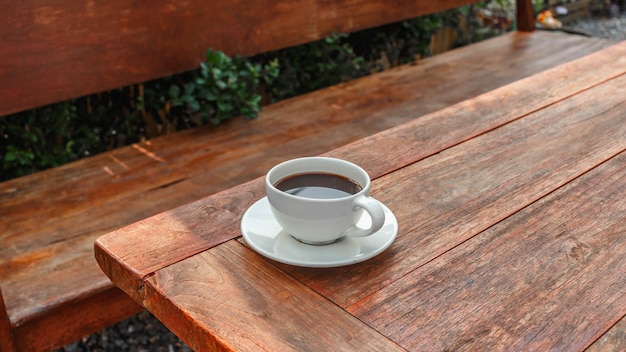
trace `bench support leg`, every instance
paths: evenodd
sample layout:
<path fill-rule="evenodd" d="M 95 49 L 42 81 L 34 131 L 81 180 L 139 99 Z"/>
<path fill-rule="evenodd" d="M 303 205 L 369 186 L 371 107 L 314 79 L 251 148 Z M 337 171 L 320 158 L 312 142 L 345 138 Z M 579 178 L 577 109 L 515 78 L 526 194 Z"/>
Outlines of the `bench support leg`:
<path fill-rule="evenodd" d="M 1 289 L 0 290 L 0 352 L 15 352 L 15 347 L 13 339 L 11 326 L 6 309 Z"/>

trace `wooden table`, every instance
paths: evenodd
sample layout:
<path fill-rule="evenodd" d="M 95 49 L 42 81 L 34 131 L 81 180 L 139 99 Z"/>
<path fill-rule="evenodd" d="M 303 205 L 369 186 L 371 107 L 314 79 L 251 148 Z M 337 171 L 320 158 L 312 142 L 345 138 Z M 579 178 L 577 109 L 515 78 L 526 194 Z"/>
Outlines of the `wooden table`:
<path fill-rule="evenodd" d="M 626 41 L 599 52 L 463 102 L 327 153 L 362 165 L 373 178 L 372 195 L 392 210 L 400 226 L 396 241 L 380 255 L 359 264 L 325 269 L 296 267 L 269 260 L 253 251 L 241 237 L 240 224 L 243 212 L 265 195 L 262 178 L 141 221 L 97 239 L 94 252 L 103 271 L 120 287 L 196 350 L 338 351 L 551 350 L 626 350 Z"/>

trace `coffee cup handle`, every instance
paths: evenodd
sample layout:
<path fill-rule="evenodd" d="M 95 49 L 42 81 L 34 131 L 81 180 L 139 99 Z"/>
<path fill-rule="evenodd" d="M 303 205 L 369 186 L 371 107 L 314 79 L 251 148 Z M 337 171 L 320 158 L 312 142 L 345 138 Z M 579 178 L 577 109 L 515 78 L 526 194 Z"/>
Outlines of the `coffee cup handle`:
<path fill-rule="evenodd" d="M 355 226 L 349 229 L 345 233 L 346 236 L 357 237 L 363 237 L 368 236 L 378 231 L 383 225 L 385 221 L 385 213 L 380 203 L 376 199 L 362 195 L 364 196 L 357 197 L 354 202 L 354 207 L 364 209 L 371 216 L 371 226 L 365 229 Z"/>

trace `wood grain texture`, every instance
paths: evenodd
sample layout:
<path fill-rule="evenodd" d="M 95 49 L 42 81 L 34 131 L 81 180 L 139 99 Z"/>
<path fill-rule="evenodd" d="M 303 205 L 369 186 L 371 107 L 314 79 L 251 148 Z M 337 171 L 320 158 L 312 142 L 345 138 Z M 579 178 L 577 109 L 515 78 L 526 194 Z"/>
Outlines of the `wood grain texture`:
<path fill-rule="evenodd" d="M 514 33 L 449 52 L 431 59 L 266 107 L 256 121 L 235 120 L 217 128 L 203 127 L 156 139 L 0 184 L 0 243 L 11 243 L 10 247 L 0 244 L 0 285 L 5 289 L 7 306 L 12 321 L 23 321 L 34 313 L 45 311 L 73 297 L 69 292 L 87 293 L 114 287 L 93 260 L 93 241 L 99 236 L 145 218 L 196 200 L 263 175 L 272 165 L 292 157 L 319 154 L 450 105 L 607 46 L 605 41 L 541 32 Z M 453 134 L 447 126 L 450 116 L 461 116 L 464 105 L 455 110 L 439 115 L 443 122 L 432 126 L 430 146 L 413 145 L 406 153 L 424 156 L 440 147 L 436 133 Z M 567 78 L 579 83 L 545 91 L 555 99 L 565 96 L 581 82 L 598 80 L 600 72 L 576 66 L 581 75 Z M 462 132 L 443 140 L 454 143 L 482 131 L 480 122 L 475 129 L 470 115 L 452 127 Z M 625 53 L 616 49 L 589 59 L 615 73 Z M 379 153 L 368 156 L 367 168 L 373 172 L 378 169 L 370 164 L 385 165 Z M 483 111 L 479 114 L 497 118 L 497 111 Z M 558 74 L 549 79 L 564 80 Z M 206 242 L 195 248 L 205 248 Z"/>
<path fill-rule="evenodd" d="M 594 342 L 590 347 L 586 349 L 586 352 L 622 351 L 626 349 L 626 314 L 624 317 L 617 323 L 607 332 Z"/>
<path fill-rule="evenodd" d="M 234 240 L 161 270 L 147 280 L 145 306 L 168 327 L 197 351 L 404 351 L 399 347 L 341 309 L 274 267 Z"/>
<path fill-rule="evenodd" d="M 278 161 L 306 154 L 318 154 L 607 46 L 605 41 L 543 33 L 514 33 L 407 67 L 346 84 L 272 106 L 254 123 L 235 121 L 215 130 L 201 128 L 111 152 L 0 185 L 0 279 L 9 318 L 22 350 L 49 349 L 78 338 L 135 312 L 139 307 L 111 284 L 94 262 L 92 242 L 102 234 L 257 177 Z M 348 2 L 309 0 L 305 2 L 204 2 L 197 0 L 174 2 L 87 1 L 83 3 L 54 0 L 10 1 L 4 5 L 0 29 L 0 115 L 195 68 L 209 46 L 233 54 L 249 55 L 322 38 L 330 33 L 353 31 L 469 3 L 473 1 L 354 1 Z M 176 232 L 147 253 L 165 263 L 181 261 L 186 255 L 211 247 L 232 237 L 234 232 L 220 232 L 201 220 L 184 224 L 182 220 L 205 211 L 208 218 L 227 221 L 259 193 L 254 188 L 233 198 L 224 197 L 212 207 L 201 204 L 167 213 L 160 220 Z M 102 267 L 111 276 L 126 282 L 134 299 L 143 303 L 141 279 L 161 266 L 151 265 L 123 274 L 113 264 Z M 175 243 L 184 250 L 171 255 L 162 250 Z M 143 228 L 146 243 L 153 240 L 157 232 Z M 49 340 L 41 331 L 57 336 Z"/>
<path fill-rule="evenodd" d="M 601 55 L 592 56 L 548 72 L 541 76 L 533 77 L 479 98 L 473 103 L 463 103 L 421 118 L 390 132 L 385 132 L 328 154 L 348 159 L 362 164 L 373 178 L 418 160 L 539 109 L 547 104 L 555 103 L 573 94 L 626 71 L 626 45 L 612 47 Z M 263 195 L 262 180 L 258 179 L 228 193 L 219 194 L 157 216 L 99 238 L 96 242 L 96 256 L 102 269 L 109 275 L 133 273 L 132 277 L 114 280 L 130 295 L 140 299 L 142 279 L 156 270 L 206 249 L 221 241 L 239 236 L 239 219 L 244 210 Z M 586 70 L 582 68 L 605 61 L 613 64 L 605 71 Z M 197 209 L 203 208 L 215 209 L 213 215 L 203 218 L 197 216 Z M 502 113 L 501 104 L 509 101 L 510 114 Z M 569 76 L 568 71 L 581 69 L 581 75 Z M 528 95 L 528 99 L 516 99 L 523 94 Z M 158 237 L 152 237 L 155 232 L 162 234 Z M 220 227 L 211 225 L 220 222 Z M 184 230 L 187 225 L 192 230 Z M 204 226 L 198 223 L 205 220 Z M 281 150 L 287 148 L 288 142 Z M 426 121 L 423 125 L 420 120 Z"/>
<path fill-rule="evenodd" d="M 358 317 L 410 350 L 583 350 L 623 317 L 626 312 L 626 256 L 626 151 L 565 186 L 466 242 L 349 308 Z"/>
<path fill-rule="evenodd" d="M 381 255 L 361 264 L 327 271 L 280 266 L 287 271 L 344 308 L 353 304 L 427 263 L 512 214 L 583 174 L 626 148 L 626 126 L 623 113 L 626 103 L 621 97 L 611 93 L 626 89 L 626 74 L 609 82 L 578 94 L 576 98 L 552 105 L 528 116 L 377 179 L 373 182 L 372 195 L 384 203 L 395 213 L 400 225 L 400 232 L 393 246 Z M 404 151 L 395 149 L 386 153 L 388 159 L 398 160 Z"/>
<path fill-rule="evenodd" d="M 621 43 L 601 52 L 562 65 L 493 90 L 489 92 L 402 124 L 334 150 L 327 154 L 352 161 L 372 172 L 373 177 L 386 174 L 396 169 L 400 165 L 407 165 L 515 120 L 549 105 L 557 103 L 573 95 L 626 73 L 626 43 Z M 603 70 L 589 69 L 599 65 Z"/>
<path fill-rule="evenodd" d="M 64 301 L 56 302 L 54 306 L 49 306 L 45 312 L 36 312 L 16 324 L 13 330 L 17 351 L 27 351 L 31 352 L 42 351 L 49 351 L 59 348 L 123 320 L 141 311 L 143 307 L 139 305 L 120 290 L 114 287 L 109 287 L 96 291 L 81 291 L 82 296 L 69 298 L 63 297 Z"/>
<path fill-rule="evenodd" d="M 373 194 L 394 210 L 401 226 L 400 236 L 390 249 L 374 259 L 359 265 L 329 270 L 284 268 L 295 281 L 311 288 L 338 305 L 334 309 L 346 308 L 409 349 L 429 340 L 411 330 L 413 325 L 404 323 L 412 318 L 411 312 L 394 316 L 401 323 L 388 330 L 395 320 L 382 318 L 368 305 L 404 297 L 391 292 L 395 286 L 409 295 L 428 294 L 427 290 L 412 290 L 412 284 L 395 284 L 416 275 L 455 253 L 480 253 L 480 249 L 468 246 L 494 230 L 493 241 L 531 229 L 541 218 L 544 206 L 506 231 L 501 229 L 518 212 L 523 213 L 569 187 L 567 183 L 577 184 L 608 164 L 618 166 L 596 182 L 619 185 L 602 190 L 590 183 L 577 189 L 589 191 L 591 208 L 579 210 L 590 217 L 571 220 L 572 199 L 588 199 L 577 194 L 564 201 L 570 207 L 550 206 L 543 221 L 553 227 L 571 223 L 574 235 L 561 252 L 585 260 L 585 246 L 573 240 L 593 233 L 585 219 L 597 219 L 607 226 L 597 228 L 609 242 L 623 236 L 624 151 L 626 147 L 625 101 L 616 93 L 626 90 L 626 66 L 623 58 L 626 42 L 603 51 L 611 60 L 605 76 L 580 80 L 577 69 L 584 72 L 597 65 L 596 56 L 571 63 L 569 70 L 555 69 L 477 98 L 469 105 L 460 104 L 449 108 L 448 123 L 474 105 L 482 107 L 472 112 L 495 111 L 508 101 L 523 100 L 525 108 L 510 104 L 517 113 L 503 120 L 491 119 L 484 131 L 476 131 L 448 146 L 431 147 L 439 152 L 416 155 L 413 161 L 400 157 L 424 141 L 424 136 L 409 123 L 382 138 L 386 131 L 370 139 L 376 148 L 359 149 L 354 154 L 381 153 L 398 164 L 394 168 L 385 163 L 375 169 Z M 204 252 L 197 252 L 206 240 L 234 238 L 239 235 L 238 217 L 262 188 L 261 179 L 156 216 L 158 227 L 152 227 L 147 221 L 131 226 L 128 233 L 119 236 L 107 235 L 95 243 L 99 262 L 107 272 L 107 262 L 117 262 L 137 283 L 124 288 L 186 337 L 195 346 L 202 348 L 233 346 L 244 348 L 249 343 L 285 344 L 291 326 L 274 334 L 275 327 L 259 325 L 258 316 L 238 319 L 263 327 L 252 340 L 239 337 L 234 327 L 237 323 L 220 320 L 218 326 L 210 312 L 222 317 L 233 308 L 207 302 L 205 280 L 196 278 L 200 271 L 206 277 L 215 274 L 220 285 L 213 286 L 222 302 L 233 302 L 238 308 L 235 313 L 246 315 L 249 301 L 237 299 L 250 285 L 242 289 L 239 281 L 221 273 L 236 273 L 248 283 L 257 283 L 263 292 L 253 297 L 276 297 L 277 282 L 255 277 L 251 265 L 229 265 L 221 259 L 250 263 L 232 254 L 241 250 L 265 272 L 276 268 L 232 240 Z M 573 303 L 578 298 L 599 302 L 590 323 L 574 319 L 563 309 L 558 310 L 564 324 L 547 329 L 543 325 L 535 332 L 560 335 L 556 342 L 581 348 L 594 342 L 622 317 L 623 296 L 613 290 L 620 282 L 610 281 L 590 290 L 591 281 L 583 281 L 583 293 L 557 272 L 557 280 L 530 282 L 536 290 L 557 288 Z M 453 347 L 460 343 L 491 345 L 493 340 L 536 343 L 537 348 L 550 347 L 550 338 L 517 338 L 515 321 L 477 331 L 472 324 L 466 325 L 467 335 L 450 333 L 444 343 Z M 495 254 L 505 249 L 497 245 L 498 251 L 490 247 L 483 251 L 488 264 L 472 261 L 460 270 L 489 270 Z M 610 265 L 593 263 L 600 274 L 623 264 L 618 254 L 624 245 L 617 242 Z M 544 322 L 551 312 L 523 305 L 522 316 L 537 317 L 535 328 Z M 199 217 L 184 219 L 203 210 L 203 202 L 211 209 L 218 205 L 208 224 L 201 224 Z M 589 211 L 595 209 L 602 214 L 604 191 L 616 195 L 605 218 Z M 555 268 L 575 276 L 592 269 L 579 270 L 554 259 Z M 150 255 L 130 254 L 128 248 L 139 250 L 146 253 L 169 252 L 158 259 L 167 263 L 150 262 Z M 151 230 L 159 228 L 177 234 L 163 236 L 145 245 Z M 508 285 L 469 286 L 476 290 L 488 289 L 509 293 Z M 547 253 L 562 243 L 541 235 L 539 247 L 549 242 Z M 465 314 L 468 306 L 451 301 L 449 309 Z M 394 301 L 393 310 L 405 303 L 421 305 L 420 300 Z M 584 237 L 580 242 L 594 248 L 597 244 Z M 575 329 L 577 337 L 566 336 L 566 329 Z M 435 128 L 433 136 L 445 136 L 441 129 Z M 515 261 L 513 269 L 521 271 L 522 262 Z M 543 273 L 555 273 L 550 267 L 541 267 Z M 538 89 L 544 91 L 535 96 L 528 93 Z M 309 326 L 307 321 L 298 319 L 300 326 Z M 422 314 L 418 318 L 427 321 L 432 317 Z M 108 252 L 120 254 L 112 261 Z M 505 282 L 496 272 L 496 283 Z M 465 340 L 463 336 L 477 336 L 475 340 Z M 300 305 L 296 303 L 292 306 L 279 308 L 289 310 Z M 207 257 L 211 268 L 202 266 Z M 432 279 L 427 284 L 446 283 Z M 439 304 L 439 293 L 431 299 Z M 344 148 L 353 148 L 363 142 L 358 142 Z M 513 253 L 519 251 L 510 240 Z M 536 252 L 531 250 L 523 255 L 530 256 Z M 617 306 L 613 314 L 604 314 Z M 207 334 L 214 337 L 197 340 Z M 461 127 L 450 124 L 453 131 Z M 358 285 L 350 283 L 356 276 Z M 469 312 L 478 312 L 470 306 Z"/>
<path fill-rule="evenodd" d="M 324 38 L 332 33 L 351 32 L 451 8 L 476 1 L 447 0 L 443 1 L 341 1 L 316 0 L 298 1 L 206 1 L 200 0 L 143 2 L 119 0 L 90 0 L 83 2 L 52 0 L 34 0 L 30 1 L 10 1 L 3 6 L 3 19 L 0 29 L 0 115 L 140 82 L 196 68 L 202 60 L 208 48 L 245 56 L 278 49 Z"/>
<path fill-rule="evenodd" d="M 512 34 L 479 43 L 473 48 L 462 48 L 412 66 L 408 66 L 267 107 L 256 121 L 233 121 L 216 129 L 203 128 L 186 131 L 0 184 L 0 243 L 11 243 L 11 246 L 0 245 L 0 284 L 5 291 L 7 308 L 13 322 L 24 324 L 35 315 L 48 311 L 74 297 L 71 292 L 83 294 L 115 288 L 93 260 L 93 241 L 101 235 L 145 218 L 258 177 L 278 161 L 297 156 L 318 154 L 409 120 L 584 54 L 608 45 L 602 41 L 583 41 L 581 37 L 556 35 L 552 33 L 535 32 L 531 34 Z M 618 58 L 598 54 L 592 59 L 598 64 L 612 68 L 620 66 L 602 64 L 608 60 L 619 62 Z M 599 72 L 580 68 L 582 80 L 593 81 Z M 96 315 L 106 315 L 110 308 L 95 303 L 91 311 Z M 440 145 L 425 148 L 413 146 L 407 153 L 425 152 L 430 153 Z M 549 58 L 542 54 L 552 45 L 559 48 Z M 469 119 L 456 127 L 462 130 L 473 125 Z M 440 125 L 443 130 L 433 130 L 434 140 L 439 139 L 434 133 L 446 133 L 445 125 Z M 568 86 L 549 94 L 567 93 Z M 204 242 L 195 247 L 199 250 L 212 243 Z M 373 155 L 370 162 L 381 161 L 379 155 Z M 421 87 L 428 87 L 433 94 L 427 94 Z M 486 64 L 484 71 L 478 70 L 479 64 Z M 506 61 L 513 69 L 501 66 Z M 470 79 L 462 85 L 464 76 Z M 130 278 L 135 288 L 135 278 Z"/>
<path fill-rule="evenodd" d="M 189 201 L 197 199 L 262 175 L 272 163 L 294 156 L 321 153 L 456 103 L 549 68 L 583 53 L 595 51 L 608 43 L 601 41 L 588 42 L 552 33 L 534 33 L 530 35 L 511 35 L 480 43 L 473 49 L 466 47 L 411 66 L 407 66 L 266 107 L 256 121 L 232 121 L 223 126 L 194 129 L 125 148 L 6 183 L 1 184 L 1 213 L 10 215 L 11 221 L 6 223 L 11 235 L 22 232 L 32 233 L 51 232 L 44 227 L 58 228 L 64 226 L 68 229 L 79 219 L 101 219 L 111 213 L 106 203 L 114 203 L 113 207 L 137 203 L 127 213 L 114 215 L 119 217 L 138 212 L 134 219 L 144 218 L 149 211 L 166 210 Z M 550 60 L 538 53 L 549 49 L 553 42 L 562 43 L 554 57 Z M 94 230 L 106 231 L 118 224 L 105 228 L 106 224 L 124 222 L 109 218 L 93 225 Z M 593 58 L 602 65 L 610 59 L 619 59 L 620 51 Z M 581 73 L 581 77 L 598 77 L 602 72 Z M 90 218 L 85 212 L 99 212 Z M 31 220 L 36 217 L 43 218 L 45 222 Z M 561 94 L 554 87 L 550 94 Z M 609 69 L 618 72 L 619 66 Z M 72 187 L 61 186 L 71 182 Z M 142 202 L 149 196 L 151 202 Z"/>
<path fill-rule="evenodd" d="M 105 274 L 121 288 L 138 302 L 143 302 L 143 280 L 152 273 L 164 267 L 163 263 L 173 264 L 190 256 L 189 253 L 198 253 L 238 236 L 241 210 L 250 206 L 264 195 L 264 180 L 256 179 L 228 192 L 221 192 L 207 199 L 200 200 L 148 218 L 116 231 L 117 235 L 99 237 L 95 246 L 96 260 Z M 110 258 L 111 253 L 115 256 Z"/>

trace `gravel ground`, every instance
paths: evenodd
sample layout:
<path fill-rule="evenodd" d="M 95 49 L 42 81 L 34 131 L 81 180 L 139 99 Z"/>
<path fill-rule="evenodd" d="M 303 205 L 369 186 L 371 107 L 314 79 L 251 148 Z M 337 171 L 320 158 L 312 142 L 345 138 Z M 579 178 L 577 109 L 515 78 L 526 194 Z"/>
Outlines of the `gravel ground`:
<path fill-rule="evenodd" d="M 623 11 L 619 17 L 607 18 L 592 18 L 590 19 L 577 21 L 566 25 L 566 28 L 568 28 L 585 33 L 591 36 L 596 37 L 617 41 L 615 42 L 626 40 L 626 11 Z"/>
<path fill-rule="evenodd" d="M 187 346 L 146 310 L 139 314 L 101 331 L 66 346 L 55 352 L 101 352 L 108 351 L 115 352 L 122 351 L 145 352 L 159 351 L 170 352 L 187 352 L 192 350 Z M 626 40 L 626 11 L 618 17 L 612 18 L 592 18 L 568 24 L 566 28 L 585 33 L 591 36 L 620 41 Z"/>
<path fill-rule="evenodd" d="M 139 352 L 193 352 L 193 350 L 186 345 L 171 332 L 159 321 L 147 311 L 144 310 L 138 314 L 101 331 L 84 338 L 66 346 L 55 352 L 122 352 L 126 351 Z"/>

